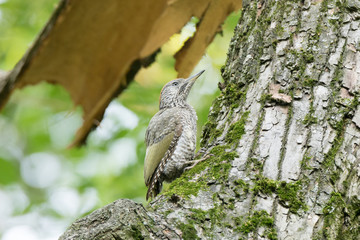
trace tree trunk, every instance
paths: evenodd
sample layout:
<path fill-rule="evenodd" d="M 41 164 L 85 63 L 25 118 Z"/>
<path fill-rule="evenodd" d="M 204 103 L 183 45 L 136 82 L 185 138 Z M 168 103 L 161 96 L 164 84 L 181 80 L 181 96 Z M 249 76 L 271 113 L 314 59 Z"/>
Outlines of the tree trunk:
<path fill-rule="evenodd" d="M 231 42 L 226 65 L 221 71 L 225 82 L 219 85 L 223 92 L 214 102 L 204 129 L 201 145 L 206 154 L 213 154 L 209 159 L 187 172 L 145 208 L 141 205 L 128 200 L 119 200 L 74 223 L 60 239 L 213 239 L 360 239 L 360 114 L 359 100 L 360 92 L 360 4 L 358 0 L 337 1 L 329 0 L 300 1 L 268 0 L 244 4 L 244 10 Z"/>

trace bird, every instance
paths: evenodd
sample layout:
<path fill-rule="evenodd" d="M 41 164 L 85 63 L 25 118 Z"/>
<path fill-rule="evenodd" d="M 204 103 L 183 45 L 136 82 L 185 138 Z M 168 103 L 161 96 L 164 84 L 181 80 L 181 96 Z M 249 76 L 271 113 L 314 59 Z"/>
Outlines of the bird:
<path fill-rule="evenodd" d="M 159 102 L 159 111 L 154 115 L 150 121 L 145 134 L 146 152 L 144 163 L 144 176 L 145 184 L 148 188 L 146 196 L 146 200 L 156 197 L 161 191 L 163 182 L 171 182 L 180 176 L 186 169 L 190 168 L 191 164 L 197 163 L 197 159 L 193 161 L 196 147 L 197 117 L 196 112 L 193 107 L 189 105 L 186 101 L 190 91 L 196 80 L 206 70 L 203 70 L 198 73 L 185 79 L 181 78 L 170 81 L 161 90 Z"/>

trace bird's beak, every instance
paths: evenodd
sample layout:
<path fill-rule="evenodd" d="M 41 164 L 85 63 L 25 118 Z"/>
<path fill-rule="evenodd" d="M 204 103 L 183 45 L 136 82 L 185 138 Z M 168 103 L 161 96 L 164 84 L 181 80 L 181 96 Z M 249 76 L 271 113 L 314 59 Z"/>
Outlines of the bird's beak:
<path fill-rule="evenodd" d="M 188 83 L 193 82 L 193 84 L 196 80 L 205 70 L 203 70 L 198 73 L 192 76 L 190 76 L 187 80 L 186 78 L 186 82 L 190 82 Z"/>
<path fill-rule="evenodd" d="M 205 70 L 203 70 L 198 73 L 189 77 L 190 78 L 185 79 L 185 81 L 182 87 L 183 88 L 183 92 L 182 94 L 185 98 L 186 99 L 192 87 L 195 82 L 199 77 Z"/>

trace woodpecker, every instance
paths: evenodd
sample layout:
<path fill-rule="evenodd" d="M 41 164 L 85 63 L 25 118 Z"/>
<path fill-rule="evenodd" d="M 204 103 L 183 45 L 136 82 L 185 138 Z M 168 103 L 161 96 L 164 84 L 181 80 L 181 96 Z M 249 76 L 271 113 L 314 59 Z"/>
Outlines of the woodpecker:
<path fill-rule="evenodd" d="M 159 105 L 159 110 L 151 119 L 145 134 L 145 140 L 147 148 L 144 164 L 144 177 L 145 183 L 148 188 L 146 199 L 153 198 L 161 191 L 163 181 L 170 182 L 179 177 L 184 172 L 185 168 L 195 162 L 193 160 L 196 146 L 197 116 L 195 111 L 186 101 L 190 91 L 195 81 L 204 71 L 204 70 L 186 79 L 176 79 L 169 82 L 165 85 L 161 91 Z"/>

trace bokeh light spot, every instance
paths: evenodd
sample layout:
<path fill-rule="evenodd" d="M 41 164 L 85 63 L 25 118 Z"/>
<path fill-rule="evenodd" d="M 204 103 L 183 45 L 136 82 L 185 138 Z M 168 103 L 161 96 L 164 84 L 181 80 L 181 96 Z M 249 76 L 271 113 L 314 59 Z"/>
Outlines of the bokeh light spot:
<path fill-rule="evenodd" d="M 21 162 L 21 175 L 24 181 L 30 186 L 37 188 L 45 188 L 50 186 L 54 184 L 60 175 L 61 171 L 61 165 L 59 160 L 57 156 L 47 153 L 36 153 L 28 156 L 24 158 Z"/>

